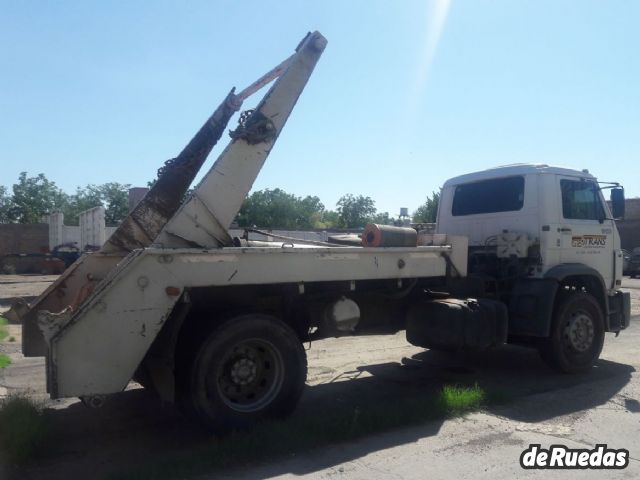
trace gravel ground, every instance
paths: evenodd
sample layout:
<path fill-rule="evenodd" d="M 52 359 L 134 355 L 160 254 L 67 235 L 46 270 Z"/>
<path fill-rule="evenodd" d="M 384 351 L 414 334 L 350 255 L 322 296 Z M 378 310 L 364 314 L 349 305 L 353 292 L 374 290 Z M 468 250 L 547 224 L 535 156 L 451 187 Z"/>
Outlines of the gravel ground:
<path fill-rule="evenodd" d="M 318 449 L 265 465 L 230 465 L 223 478 L 342 478 L 346 479 L 399 478 L 415 479 L 434 478 L 533 478 L 542 472 L 519 469 L 519 453 L 531 443 L 552 444 L 557 443 L 588 448 L 598 443 L 631 450 L 632 462 L 626 470 L 606 472 L 606 478 L 639 478 L 640 382 L 636 373 L 640 366 L 640 317 L 634 317 L 630 329 L 618 336 L 608 335 L 599 365 L 586 375 L 570 376 L 552 373 L 533 351 L 510 346 L 486 356 L 462 358 L 444 357 L 407 344 L 403 335 L 347 337 L 317 341 L 308 346 L 309 372 L 308 386 L 293 421 L 340 410 L 351 411 L 433 391 L 443 384 L 479 384 L 488 391 L 499 389 L 515 399 L 510 404 L 456 419 L 443 420 L 373 436 L 354 442 Z M 21 470 L 0 470 L 0 478 L 67 479 L 90 475 L 102 479 L 106 473 L 151 465 L 158 459 L 199 447 L 210 441 L 172 409 L 162 405 L 133 382 L 126 392 L 112 396 L 103 409 L 90 411 L 75 399 L 48 401 L 56 445 L 47 456 Z M 11 325 L 10 332 L 18 342 L 0 344 L 0 351 L 9 353 L 14 363 L 0 373 L 0 395 L 23 390 L 46 401 L 43 358 L 25 358 L 19 353 L 19 327 Z M 52 278 L 28 278 L 28 285 L 7 281 L 0 284 L 0 299 L 21 288 L 36 295 L 47 286 Z M 631 292 L 633 315 L 640 315 L 640 280 L 624 279 L 623 287 Z M 574 472 L 545 471 L 545 478 L 573 477 Z M 581 471 L 580 478 L 602 478 L 602 471 Z M 220 478 L 220 472 L 198 478 Z"/>

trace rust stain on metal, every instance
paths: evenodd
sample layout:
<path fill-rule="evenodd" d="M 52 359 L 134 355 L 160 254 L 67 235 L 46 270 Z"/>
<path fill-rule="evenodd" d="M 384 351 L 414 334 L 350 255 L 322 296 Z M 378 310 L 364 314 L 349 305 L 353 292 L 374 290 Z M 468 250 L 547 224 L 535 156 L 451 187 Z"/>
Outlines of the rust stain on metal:
<path fill-rule="evenodd" d="M 169 296 L 176 296 L 180 295 L 180 288 L 172 286 L 167 286 L 165 289 L 166 294 Z"/>

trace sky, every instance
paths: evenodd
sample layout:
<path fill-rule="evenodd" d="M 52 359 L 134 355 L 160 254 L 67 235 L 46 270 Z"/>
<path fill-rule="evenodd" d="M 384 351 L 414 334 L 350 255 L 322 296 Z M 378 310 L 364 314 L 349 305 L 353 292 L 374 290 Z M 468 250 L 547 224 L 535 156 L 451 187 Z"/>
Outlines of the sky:
<path fill-rule="evenodd" d="M 317 195 L 330 210 L 344 193 L 372 196 L 378 209 L 397 215 L 401 206 L 414 210 L 449 177 L 506 164 L 525 162 L 544 163 L 588 170 L 602 180 L 623 182 L 628 197 L 640 196 L 640 1 L 541 0 L 325 1 L 60 1 L 0 0 L 0 184 L 10 188 L 22 170 L 33 176 L 41 172 L 70 194 L 79 186 L 116 181 L 144 187 L 164 161 L 177 154 L 233 86 L 243 88 L 291 54 L 307 31 L 319 30 L 330 42 L 253 188 L 280 188 L 300 196 Z M 207 170 L 229 139 L 223 138 L 202 170 Z M 245 102 L 245 109 L 257 104 L 259 95 Z"/>

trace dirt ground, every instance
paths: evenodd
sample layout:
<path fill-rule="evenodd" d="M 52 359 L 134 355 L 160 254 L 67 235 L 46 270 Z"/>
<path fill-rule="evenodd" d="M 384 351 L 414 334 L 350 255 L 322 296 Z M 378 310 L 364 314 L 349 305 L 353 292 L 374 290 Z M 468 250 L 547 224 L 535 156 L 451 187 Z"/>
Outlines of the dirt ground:
<path fill-rule="evenodd" d="M 519 455 L 529 443 L 562 444 L 584 448 L 600 443 L 630 450 L 632 459 L 628 469 L 607 473 L 607 477 L 640 478 L 640 445 L 637 435 L 640 430 L 640 383 L 636 374 L 640 359 L 640 280 L 625 279 L 623 286 L 632 293 L 633 325 L 618 337 L 607 335 L 601 360 L 589 374 L 571 376 L 556 374 L 546 367 L 532 350 L 509 346 L 491 354 L 464 358 L 444 356 L 406 344 L 403 332 L 393 336 L 346 337 L 319 341 L 307 346 L 309 365 L 308 387 L 291 422 L 335 410 L 353 411 L 370 405 L 423 395 L 445 384 L 479 385 L 487 391 L 501 391 L 513 399 L 509 404 L 456 419 L 442 420 L 373 436 L 356 442 L 318 449 L 268 464 L 230 465 L 223 478 L 421 478 L 507 478 L 535 476 L 535 472 L 521 470 L 518 463 Z M 131 471 L 177 452 L 194 449 L 213 441 L 168 406 L 164 406 L 133 382 L 125 392 L 112 396 L 102 409 L 92 411 L 74 399 L 52 401 L 46 396 L 43 358 L 25 358 L 19 353 L 20 328 L 11 324 L 10 333 L 17 341 L 0 343 L 0 352 L 8 354 L 14 363 L 0 372 L 0 396 L 23 390 L 48 403 L 55 444 L 33 464 L 19 469 L 0 466 L 0 478 L 50 479 L 105 478 L 109 473 Z M 53 277 L 30 277 L 21 282 L 18 276 L 0 278 L 0 302 L 19 291 L 35 296 L 46 287 Z M 583 478 L 602 478 L 602 471 L 582 471 Z M 220 478 L 220 472 L 200 478 Z"/>
<path fill-rule="evenodd" d="M 10 308 L 12 300 L 18 297 L 22 297 L 29 301 L 36 297 L 50 285 L 59 276 L 55 275 L 0 275 L 0 315 Z"/>

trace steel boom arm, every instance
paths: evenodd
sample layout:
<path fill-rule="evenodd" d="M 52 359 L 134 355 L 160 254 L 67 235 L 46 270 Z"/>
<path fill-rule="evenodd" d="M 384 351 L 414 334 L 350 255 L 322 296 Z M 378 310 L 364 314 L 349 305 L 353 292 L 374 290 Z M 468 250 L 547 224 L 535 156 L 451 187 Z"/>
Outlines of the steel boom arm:
<path fill-rule="evenodd" d="M 238 129 L 231 133 L 233 139 L 194 191 L 166 225 L 154 243 L 163 247 L 200 247 L 209 248 L 230 245 L 231 241 L 227 230 L 237 214 L 296 103 L 326 45 L 326 38 L 316 32 L 308 35 L 298 48 L 296 54 L 286 61 L 286 68 L 254 111 L 246 112 Z"/>

